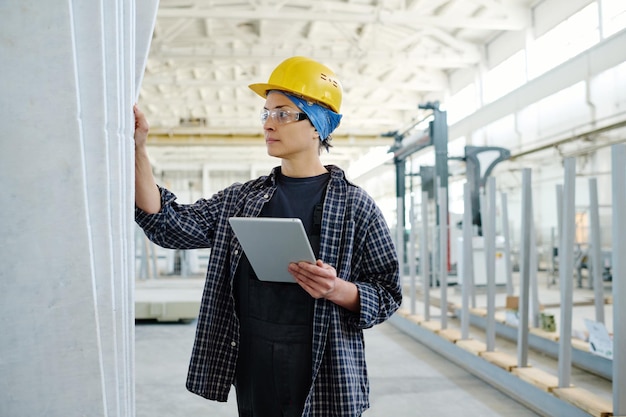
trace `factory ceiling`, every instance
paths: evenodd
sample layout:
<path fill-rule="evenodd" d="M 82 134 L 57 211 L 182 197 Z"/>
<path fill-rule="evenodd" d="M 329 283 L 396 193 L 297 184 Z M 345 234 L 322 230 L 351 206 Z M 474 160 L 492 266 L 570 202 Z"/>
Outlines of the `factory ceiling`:
<path fill-rule="evenodd" d="M 331 67 L 342 81 L 344 92 L 342 123 L 335 133 L 335 146 L 328 157 L 330 163 L 348 163 L 367 153 L 372 147 L 391 146 L 393 139 L 380 135 L 396 130 L 421 117 L 418 105 L 428 101 L 442 101 L 449 93 L 449 74 L 459 70 L 477 71 L 484 59 L 484 45 L 504 32 L 524 30 L 530 26 L 530 8 L 534 1 L 514 0 L 285 0 L 160 0 L 154 31 L 138 103 L 147 115 L 151 126 L 151 152 L 156 165 L 164 169 L 197 169 L 206 163 L 227 164 L 243 168 L 267 163 L 258 114 L 264 102 L 247 87 L 249 83 L 266 81 L 273 68 L 285 58 L 296 55 L 312 57 Z"/>

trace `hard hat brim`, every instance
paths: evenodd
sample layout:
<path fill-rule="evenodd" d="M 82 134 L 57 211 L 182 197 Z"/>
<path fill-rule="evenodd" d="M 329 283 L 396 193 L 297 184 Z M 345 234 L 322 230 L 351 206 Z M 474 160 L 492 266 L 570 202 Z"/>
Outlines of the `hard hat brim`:
<path fill-rule="evenodd" d="M 288 90 L 284 87 L 271 84 L 263 83 L 256 83 L 254 84 L 250 84 L 249 87 L 250 89 L 263 98 L 267 98 L 267 92 L 270 90 L 278 90 L 290 92 L 294 92 Z"/>
<path fill-rule="evenodd" d="M 317 103 L 330 109 L 335 112 L 338 112 L 338 109 L 334 108 L 334 106 L 330 106 L 329 104 L 321 103 L 317 100 L 313 98 L 306 96 L 302 95 L 300 92 L 277 85 L 273 84 L 263 83 L 256 83 L 254 84 L 250 84 L 249 87 L 250 89 L 263 98 L 266 98 L 268 91 L 273 90 L 283 91 L 289 93 L 291 93 L 297 96 L 305 98 Z"/>

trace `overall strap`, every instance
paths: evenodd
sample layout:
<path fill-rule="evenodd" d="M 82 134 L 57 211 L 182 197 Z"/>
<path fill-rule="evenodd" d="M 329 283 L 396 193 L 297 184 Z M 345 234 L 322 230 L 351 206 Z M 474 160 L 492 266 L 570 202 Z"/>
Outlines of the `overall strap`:
<path fill-rule="evenodd" d="M 323 191 L 321 198 L 321 201 L 317 203 L 314 207 L 313 218 L 313 227 L 312 234 L 317 236 L 321 236 L 321 228 L 323 213 L 323 207 L 326 195 L 328 184 L 327 184 Z"/>

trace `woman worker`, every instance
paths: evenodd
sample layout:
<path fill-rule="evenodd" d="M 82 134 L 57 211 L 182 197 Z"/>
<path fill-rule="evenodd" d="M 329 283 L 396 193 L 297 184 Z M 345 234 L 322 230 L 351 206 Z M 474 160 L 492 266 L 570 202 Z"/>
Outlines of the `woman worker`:
<path fill-rule="evenodd" d="M 249 88 L 266 100 L 260 116 L 268 154 L 281 160 L 269 174 L 242 184 L 236 183 L 207 198 L 188 205 L 176 203 L 176 195 L 155 183 L 146 148 L 149 127 L 145 115 L 135 106 L 136 221 L 152 241 L 163 247 L 180 249 L 211 248 L 211 252 L 186 386 L 192 392 L 211 400 L 226 401 L 231 386 L 235 386 L 239 416 L 251 417 L 304 416 L 360 416 L 369 406 L 369 389 L 364 350 L 363 330 L 386 320 L 398 309 L 401 302 L 398 259 L 387 225 L 379 208 L 366 192 L 346 179 L 344 172 L 338 166 L 324 166 L 320 159 L 321 151 L 330 147 L 331 134 L 339 124 L 342 87 L 334 72 L 320 63 L 306 57 L 292 57 L 278 64 L 266 83 L 251 84 Z M 227 221 L 231 217 L 295 217 L 301 219 L 318 260 L 315 264 L 301 262 L 288 265 L 294 283 L 260 282 Z"/>

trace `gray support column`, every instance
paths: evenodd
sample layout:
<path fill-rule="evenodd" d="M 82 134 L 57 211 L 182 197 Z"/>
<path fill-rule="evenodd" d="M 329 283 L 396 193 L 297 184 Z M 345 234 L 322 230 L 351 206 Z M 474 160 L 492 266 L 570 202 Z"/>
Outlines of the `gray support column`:
<path fill-rule="evenodd" d="M 626 302 L 623 302 L 626 298 L 626 218 L 623 213 L 626 208 L 626 167 L 624 163 L 626 159 L 626 144 L 612 145 L 611 163 L 612 167 L 612 230 L 613 250 L 612 254 L 613 292 L 613 404 L 613 415 L 618 416 L 626 415 Z"/>
<path fill-rule="evenodd" d="M 557 249 L 557 254 L 559 274 L 560 274 L 561 262 L 561 239 L 563 232 L 563 221 L 562 217 L 563 213 L 563 184 L 556 184 L 556 195 L 557 203 L 556 201 L 557 213 Z"/>
<path fill-rule="evenodd" d="M 571 383 L 571 369 L 572 347 L 571 343 L 573 291 L 573 255 L 575 236 L 575 158 L 566 158 L 564 162 L 563 214 L 562 219 L 562 231 L 560 249 L 560 263 L 559 274 L 561 299 L 558 369 L 559 388 L 569 387 Z"/>
<path fill-rule="evenodd" d="M 597 184 L 597 178 L 589 178 L 590 221 L 591 256 L 592 266 L 591 270 L 594 293 L 595 315 L 595 320 L 601 323 L 605 323 L 604 312 L 604 293 L 602 273 L 602 265 L 601 234 L 599 218 L 599 210 Z"/>
<path fill-rule="evenodd" d="M 423 300 L 424 306 L 424 320 L 429 321 L 430 317 L 430 261 L 429 238 L 428 209 L 428 192 L 422 192 L 421 209 L 421 215 L 422 227 L 420 247 L 420 271 L 422 279 Z"/>
<path fill-rule="evenodd" d="M 149 256 L 148 245 L 144 241 L 144 236 L 140 229 L 138 229 L 135 234 L 136 247 L 139 248 L 139 270 L 137 274 L 136 273 L 136 278 L 141 280 L 148 279 L 150 275 Z"/>
<path fill-rule="evenodd" d="M 512 296 L 515 294 L 512 276 L 512 269 L 511 250 L 508 211 L 507 193 L 501 193 L 502 226 L 504 241 L 505 268 L 506 272 L 506 291 L 507 295 Z"/>
<path fill-rule="evenodd" d="M 553 285 L 556 283 L 555 278 L 557 266 L 556 265 L 554 253 L 554 249 L 556 246 L 557 239 L 556 236 L 556 228 L 552 226 L 551 230 L 550 251 L 550 274 L 547 280 L 547 286 Z"/>
<path fill-rule="evenodd" d="M 398 254 L 400 277 L 400 284 L 403 285 L 404 283 L 404 278 L 403 278 L 405 269 L 404 254 L 404 205 L 404 198 L 397 198 L 397 216 L 396 239 L 396 249 Z"/>
<path fill-rule="evenodd" d="M 534 219 L 534 209 L 532 201 L 532 191 L 531 194 L 531 216 L 530 239 L 529 266 L 530 282 L 530 311 L 532 326 L 536 328 L 540 327 L 539 318 L 540 320 L 540 306 L 538 282 L 538 276 L 537 278 L 538 268 L 537 243 Z"/>
<path fill-rule="evenodd" d="M 472 267 L 470 279 L 471 279 L 470 294 L 470 304 L 472 308 L 477 308 L 476 291 L 476 281 L 475 277 L 476 275 L 474 263 L 473 264 L 474 258 L 474 229 L 472 229 L 472 247 L 471 251 Z"/>
<path fill-rule="evenodd" d="M 152 268 L 151 269 L 151 278 L 154 279 L 158 278 L 159 273 L 158 268 L 158 257 L 156 245 L 147 239 L 146 240 L 148 241 L 148 245 L 151 263 Z"/>
<path fill-rule="evenodd" d="M 440 276 L 441 272 L 441 265 L 440 258 L 441 254 L 440 247 L 440 217 L 441 213 L 440 200 L 440 178 L 436 176 L 435 178 L 434 199 L 433 215 L 431 244 L 432 250 L 432 256 L 431 269 L 433 286 L 440 286 L 441 284 Z"/>
<path fill-rule="evenodd" d="M 438 216 L 437 212 L 438 206 L 435 204 L 434 208 L 436 212 L 433 212 L 434 217 L 433 222 L 431 226 L 431 238 L 430 244 L 432 249 L 431 252 L 431 271 L 432 283 L 433 287 L 440 286 L 440 262 L 439 258 L 440 254 L 439 233 L 439 227 L 437 223 L 436 224 L 436 219 Z"/>
<path fill-rule="evenodd" d="M 529 257 L 529 274 L 530 282 L 529 305 L 530 326 L 535 328 L 540 327 L 539 323 L 540 313 L 540 306 L 538 284 L 537 274 L 538 270 L 536 230 L 535 231 L 534 214 L 534 206 L 532 192 L 532 183 L 531 186 L 531 192 L 529 197 L 530 211 L 530 220 L 529 235 L 530 243 L 528 255 Z"/>
<path fill-rule="evenodd" d="M 496 199 L 495 178 L 490 177 L 487 179 L 485 200 L 487 208 L 486 212 L 487 216 L 483 224 L 485 248 L 485 260 L 487 279 L 487 306 L 486 329 L 486 347 L 487 351 L 495 351 L 495 336 L 496 332 L 495 327 L 495 268 L 495 255 Z"/>
<path fill-rule="evenodd" d="M 406 171 L 406 161 L 403 159 L 395 159 L 396 177 L 396 193 L 397 215 L 396 242 L 397 246 L 396 248 L 398 255 L 399 262 L 400 280 L 401 285 L 404 283 L 405 249 L 404 237 L 405 217 Z"/>
<path fill-rule="evenodd" d="M 417 224 L 416 223 L 414 194 L 411 194 L 410 201 L 409 219 L 410 229 L 409 241 L 408 256 L 408 262 L 410 281 L 410 310 L 411 314 L 416 314 L 416 284 L 415 241 L 415 237 Z"/>
<path fill-rule="evenodd" d="M 438 189 L 439 197 L 439 248 L 438 252 L 439 266 L 439 275 L 441 294 L 441 301 L 440 305 L 441 311 L 441 329 L 447 329 L 447 294 L 448 288 L 447 279 L 448 275 L 447 266 L 448 229 L 447 226 L 448 222 L 447 201 L 447 188 L 441 187 Z"/>
<path fill-rule="evenodd" d="M 135 235 L 135 247 L 139 249 L 139 271 L 136 278 L 141 280 L 154 279 L 158 278 L 157 262 L 155 245 L 148 239 L 140 228 L 136 226 Z"/>
<path fill-rule="evenodd" d="M 486 222 L 488 215 L 488 209 L 485 195 L 486 191 L 483 189 L 479 194 L 479 205 L 480 209 L 481 225 L 485 222 Z M 484 247 L 484 241 L 483 243 L 483 249 Z M 484 232 L 482 235 L 484 236 Z"/>
<path fill-rule="evenodd" d="M 471 190 L 471 186 L 467 181 L 464 185 L 464 203 L 463 226 L 463 247 L 461 256 L 463 260 L 462 265 L 462 270 L 458 272 L 462 275 L 461 283 L 462 285 L 462 303 L 461 326 L 462 335 L 461 338 L 465 340 L 469 338 L 469 320 L 470 322 L 469 308 L 470 296 L 472 292 L 473 286 L 473 235 Z"/>
<path fill-rule="evenodd" d="M 528 318 L 530 275 L 530 252 L 531 240 L 530 229 L 532 222 L 531 183 L 531 170 L 525 167 L 522 171 L 522 189 L 521 234 L 520 272 L 519 299 L 519 319 L 517 345 L 517 357 L 518 367 L 526 367 L 528 364 L 528 336 L 529 330 L 528 326 L 529 322 Z"/>

